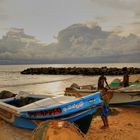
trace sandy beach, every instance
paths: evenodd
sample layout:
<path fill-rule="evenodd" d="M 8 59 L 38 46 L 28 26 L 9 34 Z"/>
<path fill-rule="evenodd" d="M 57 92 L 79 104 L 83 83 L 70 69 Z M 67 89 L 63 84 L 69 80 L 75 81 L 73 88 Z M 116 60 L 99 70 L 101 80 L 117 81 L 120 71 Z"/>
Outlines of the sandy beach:
<path fill-rule="evenodd" d="M 114 115 L 109 115 L 109 123 L 110 127 L 107 129 L 100 129 L 100 128 L 103 124 L 101 118 L 99 117 L 94 118 L 92 122 L 89 130 L 87 134 L 86 133 L 87 140 L 140 140 L 140 106 L 126 107 L 116 107 L 118 108 L 114 107 L 112 109 L 117 109 L 118 113 Z M 27 130 L 19 128 L 17 128 L 7 123 L 2 120 L 0 120 L 0 140 L 31 140 L 32 134 L 34 133 L 30 130 Z M 140 75 L 132 75 L 134 76 L 130 76 L 130 81 L 135 81 L 138 79 L 140 79 Z"/>
<path fill-rule="evenodd" d="M 113 115 L 109 116 L 109 120 L 110 128 L 103 130 L 99 128 L 102 126 L 102 122 L 100 118 L 97 120 L 92 122 L 91 128 L 89 130 L 87 136 L 88 136 L 88 140 L 140 140 L 140 107 L 122 107 L 118 108 L 120 112 L 119 111 L 118 115 Z"/>
<path fill-rule="evenodd" d="M 100 129 L 101 125 L 102 127 L 102 122 L 100 117 L 98 117 L 92 121 L 91 126 L 86 136 L 88 140 L 140 140 L 140 132 L 139 134 L 140 126 L 140 107 L 138 106 L 134 106 L 136 107 L 117 107 L 118 113 L 118 114 L 109 116 L 109 120 L 110 128 L 106 129 Z M 1 120 L 0 121 L 0 140 L 31 140 L 32 132 L 33 131 L 17 128 L 12 126 Z"/>

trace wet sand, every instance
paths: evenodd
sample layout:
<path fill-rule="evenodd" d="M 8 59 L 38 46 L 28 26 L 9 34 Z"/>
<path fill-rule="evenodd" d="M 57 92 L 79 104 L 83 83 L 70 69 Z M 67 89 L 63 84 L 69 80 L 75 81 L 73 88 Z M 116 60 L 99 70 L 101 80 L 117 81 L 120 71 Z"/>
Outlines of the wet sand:
<path fill-rule="evenodd" d="M 111 115 L 109 116 L 109 120 L 110 128 L 106 129 L 100 129 L 101 125 L 102 127 L 102 122 L 100 117 L 98 117 L 92 121 L 91 126 L 86 136 L 88 140 L 140 140 L 140 106 L 136 106 L 138 107 L 120 107 L 116 109 L 120 111 L 119 112 L 117 115 Z M 31 140 L 32 132 L 33 131 L 18 128 L 14 127 L 9 124 L 5 123 L 4 121 L 0 120 L 0 140 Z"/>

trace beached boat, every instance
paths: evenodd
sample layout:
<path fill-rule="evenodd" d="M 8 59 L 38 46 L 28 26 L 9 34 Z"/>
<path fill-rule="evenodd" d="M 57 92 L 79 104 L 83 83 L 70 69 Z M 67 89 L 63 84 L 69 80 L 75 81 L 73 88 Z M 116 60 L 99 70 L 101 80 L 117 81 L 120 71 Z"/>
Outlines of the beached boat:
<path fill-rule="evenodd" d="M 113 95 L 112 99 L 110 100 L 110 104 L 115 105 L 140 105 L 140 86 L 139 84 L 135 84 L 128 87 L 124 87 L 126 88 L 121 87 L 116 89 L 112 89 L 107 92 L 111 92 Z M 78 88 L 74 88 L 68 87 L 70 88 L 66 88 L 65 93 L 64 95 L 67 96 L 73 96 L 77 97 L 82 96 L 86 96 L 94 92 L 98 92 L 97 91 L 96 89 L 86 89 Z"/>
<path fill-rule="evenodd" d="M 111 91 L 113 94 L 113 96 L 111 100 L 110 99 L 110 104 L 115 105 L 140 105 L 140 85 L 130 85 L 132 86 L 120 88 L 116 90 L 111 90 Z"/>
<path fill-rule="evenodd" d="M 74 82 L 71 86 L 66 88 L 64 92 L 66 93 L 63 95 L 70 96 L 77 96 L 79 94 L 81 96 L 85 96 L 90 94 L 93 93 L 97 92 L 97 88 L 92 85 L 86 85 L 80 86 L 75 83 Z"/>
<path fill-rule="evenodd" d="M 18 127 L 33 129 L 38 126 L 37 125 L 37 124 L 43 121 L 51 119 L 56 119 L 65 120 L 73 122 L 85 133 L 86 133 L 90 125 L 93 116 L 96 112 L 98 108 L 102 103 L 102 101 L 100 98 L 100 93 L 98 92 L 84 97 L 78 98 L 67 96 L 61 95 L 54 97 L 49 97 L 45 98 L 38 96 L 29 95 L 25 97 L 16 98 L 8 99 L 5 101 L 1 101 L 0 104 L 0 118 L 1 118 L 10 123 Z"/>
<path fill-rule="evenodd" d="M 0 92 L 0 101 L 3 101 L 8 99 L 13 98 L 17 95 L 9 91 L 5 90 L 4 90 Z"/>
<path fill-rule="evenodd" d="M 38 95 L 23 91 L 21 91 L 17 94 L 10 91 L 4 90 L 0 92 L 0 101 L 4 101 L 2 102 L 6 101 L 13 100 L 20 98 L 30 97 L 35 98 L 45 98 L 55 96 L 52 94 Z"/>
<path fill-rule="evenodd" d="M 136 75 L 134 76 L 135 75 L 131 75 L 129 78 L 129 84 L 128 82 L 129 86 L 134 85 L 140 85 L 140 77 Z M 118 89 L 118 88 L 122 87 L 122 80 L 120 79 L 115 79 L 110 83 L 110 87 L 114 89 Z"/>

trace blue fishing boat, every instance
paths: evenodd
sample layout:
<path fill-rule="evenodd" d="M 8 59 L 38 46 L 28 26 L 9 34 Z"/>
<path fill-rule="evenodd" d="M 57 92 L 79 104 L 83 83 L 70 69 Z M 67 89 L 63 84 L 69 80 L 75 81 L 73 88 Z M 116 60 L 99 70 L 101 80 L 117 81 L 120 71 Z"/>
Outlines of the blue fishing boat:
<path fill-rule="evenodd" d="M 102 101 L 100 98 L 101 94 L 98 92 L 83 97 L 77 98 L 70 96 L 59 95 L 54 97 L 47 97 L 30 95 L 18 98 L 11 98 L 4 101 L 0 101 L 0 118 L 1 118 L 15 126 L 24 128 L 33 129 L 37 127 L 37 124 L 43 121 L 51 119 L 66 120 L 72 122 L 74 122 L 80 128 L 82 132 L 86 133 L 90 125 L 93 116 L 96 112 L 98 108 L 98 107 L 102 105 Z"/>

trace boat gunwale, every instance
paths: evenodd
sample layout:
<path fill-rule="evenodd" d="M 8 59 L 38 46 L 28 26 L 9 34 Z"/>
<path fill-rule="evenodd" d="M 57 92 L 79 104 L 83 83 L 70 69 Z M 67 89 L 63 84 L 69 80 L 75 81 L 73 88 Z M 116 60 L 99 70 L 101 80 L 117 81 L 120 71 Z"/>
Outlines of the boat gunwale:
<path fill-rule="evenodd" d="M 22 117 L 36 119 L 38 118 L 37 117 L 28 117 L 30 116 L 26 114 L 29 113 L 35 113 L 43 111 L 52 110 L 56 108 L 59 108 L 64 109 L 66 105 L 66 107 L 76 104 L 77 104 L 81 102 L 85 102 L 85 98 L 87 98 L 86 100 L 86 104 L 85 104 L 81 107 L 80 110 L 84 110 L 85 108 L 89 108 L 95 106 L 93 107 L 97 107 L 100 103 L 100 105 L 102 104 L 102 100 L 99 98 L 98 97 L 98 102 L 97 100 L 95 104 L 95 100 L 93 104 L 88 103 L 90 102 L 88 101 L 95 98 L 92 97 L 95 96 L 95 93 L 91 95 L 87 95 L 86 97 L 82 97 L 79 99 L 77 98 L 73 101 L 63 104 L 61 104 L 57 106 L 46 108 L 40 108 L 37 110 L 38 109 L 34 109 L 26 111 L 21 111 L 20 114 Z M 79 111 L 79 108 L 74 109 L 76 110 L 71 109 L 73 110 L 67 111 L 64 113 L 59 114 L 55 115 L 40 116 L 39 115 L 38 119 L 42 119 L 43 117 L 45 120 L 46 116 L 48 119 L 49 117 L 51 118 L 53 116 L 55 117 L 64 115 L 69 114 L 76 112 L 77 112 L 78 109 Z M 97 96 L 101 96 L 99 95 L 98 94 L 100 94 L 99 92 L 97 93 Z"/>

